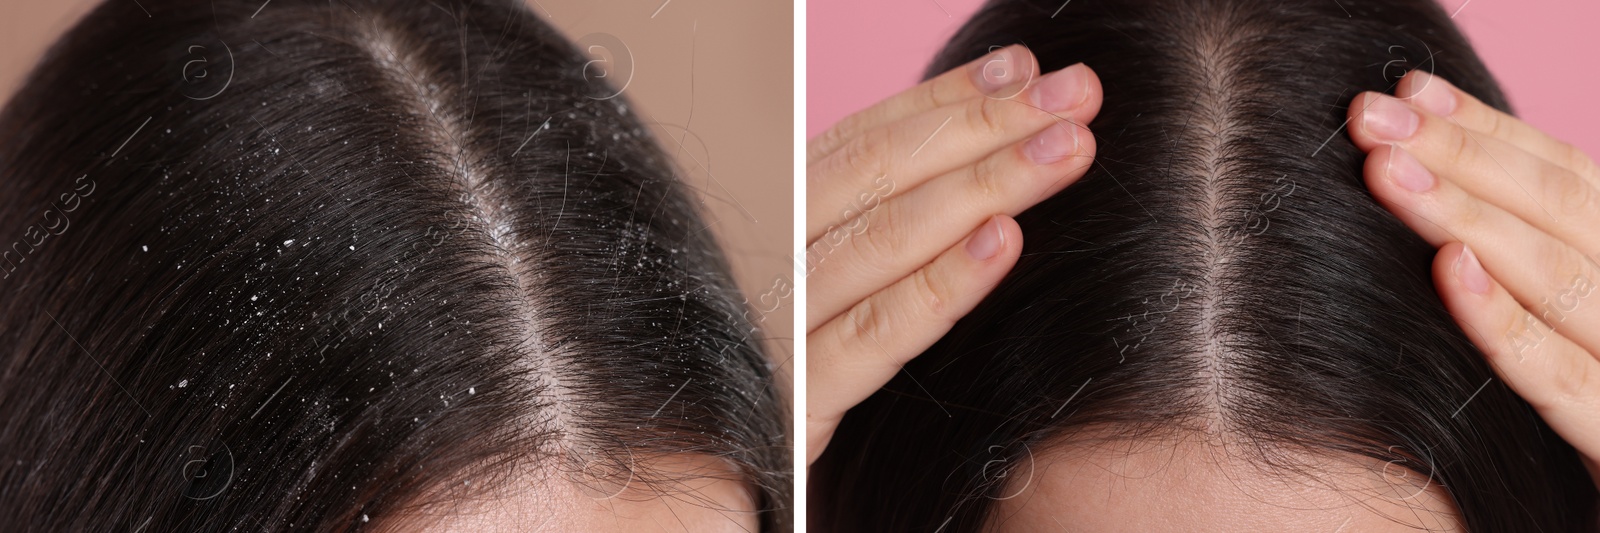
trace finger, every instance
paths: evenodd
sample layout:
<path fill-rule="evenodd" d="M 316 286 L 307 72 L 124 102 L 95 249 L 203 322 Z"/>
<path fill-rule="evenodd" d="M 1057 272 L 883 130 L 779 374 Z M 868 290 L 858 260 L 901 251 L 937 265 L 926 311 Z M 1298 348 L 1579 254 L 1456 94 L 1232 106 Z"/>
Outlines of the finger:
<path fill-rule="evenodd" d="M 1060 120 L 1028 140 L 996 152 L 979 161 L 936 178 L 915 189 L 879 203 L 843 225 L 841 233 L 820 239 L 807 248 L 810 286 L 820 288 L 811 292 L 806 306 L 807 332 L 825 323 L 863 299 L 928 263 L 963 237 L 972 228 L 996 213 L 1014 216 L 1082 177 L 1091 163 L 1095 147 L 1093 136 L 1080 126 Z"/>
<path fill-rule="evenodd" d="M 1444 303 L 1463 330 L 1486 357 L 1500 378 L 1532 406 L 1553 429 L 1589 459 L 1600 458 L 1600 364 L 1592 354 L 1550 328 L 1523 308 L 1504 288 L 1485 272 L 1476 258 L 1459 243 L 1452 243 L 1445 246 L 1436 257 L 1433 267 L 1435 283 Z"/>
<path fill-rule="evenodd" d="M 961 67 L 953 69 L 847 117 L 807 143 L 809 164 L 836 150 L 846 142 L 865 131 L 927 111 L 977 97 L 986 96 L 1005 98 L 1016 94 L 1038 74 L 1037 58 L 1023 45 L 1013 45 L 994 50 L 990 53 Z"/>
<path fill-rule="evenodd" d="M 1092 71 L 1079 63 L 1043 77 L 1015 99 L 976 98 L 922 113 L 863 133 L 829 156 L 808 167 L 807 244 L 859 212 L 863 199 L 880 200 L 910 190 L 931 178 L 966 165 L 1037 132 L 1060 119 L 1086 125 L 1100 107 L 1099 84 Z M 878 187 L 885 178 L 893 182 L 893 190 L 883 194 Z"/>
<path fill-rule="evenodd" d="M 958 319 L 970 312 L 1014 265 L 1021 252 L 1021 232 L 1015 221 L 1005 216 L 992 216 L 963 243 L 945 252 L 931 264 L 857 304 L 854 309 L 807 335 L 807 423 L 810 460 L 815 460 L 846 410 L 858 404 L 889 381 L 902 366 L 946 334 Z"/>
<path fill-rule="evenodd" d="M 1587 300 L 1600 273 L 1594 262 L 1570 246 L 1539 230 L 1499 207 L 1474 197 L 1449 181 L 1432 179 L 1416 160 L 1402 149 L 1384 146 L 1367 158 L 1365 174 L 1368 186 L 1380 202 L 1435 247 L 1452 242 L 1462 242 L 1476 252 L 1485 268 L 1526 308 L 1584 349 L 1600 353 L 1600 305 Z M 1417 191 L 1408 188 L 1401 182 L 1410 182 Z"/>
<path fill-rule="evenodd" d="M 1568 169 L 1536 156 L 1502 140 L 1466 129 L 1439 116 L 1389 96 L 1369 92 L 1359 95 L 1352 103 L 1351 135 L 1364 150 L 1386 143 L 1396 143 L 1433 173 L 1459 186 L 1474 196 L 1502 208 L 1543 231 L 1571 245 L 1586 254 L 1600 253 L 1600 234 L 1591 230 L 1600 226 L 1600 188 Z"/>
<path fill-rule="evenodd" d="M 1600 186 L 1600 170 L 1590 157 L 1575 147 L 1551 136 L 1515 117 L 1491 107 L 1441 78 L 1422 71 L 1413 71 L 1403 78 L 1396 91 L 1396 95 L 1420 108 L 1458 123 L 1464 127 L 1517 147 L 1545 160 L 1561 166 Z"/>

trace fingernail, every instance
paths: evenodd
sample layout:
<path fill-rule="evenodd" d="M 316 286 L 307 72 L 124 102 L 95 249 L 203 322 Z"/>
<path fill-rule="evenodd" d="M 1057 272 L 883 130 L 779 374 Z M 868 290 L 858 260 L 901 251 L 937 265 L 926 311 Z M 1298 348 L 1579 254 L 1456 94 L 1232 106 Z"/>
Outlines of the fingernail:
<path fill-rule="evenodd" d="M 1388 95 L 1379 95 L 1367 107 L 1362 114 L 1363 127 L 1366 132 L 1383 140 L 1402 140 L 1411 136 L 1417 129 L 1420 120 L 1417 114 L 1402 102 Z"/>
<path fill-rule="evenodd" d="M 1015 47 L 1006 47 L 991 54 L 975 65 L 973 73 L 974 82 L 983 94 L 991 94 L 1019 80 L 1023 68 L 1018 66 L 1018 54 Z"/>
<path fill-rule="evenodd" d="M 1399 147 L 1391 146 L 1391 153 L 1386 166 L 1386 173 L 1388 178 L 1401 187 L 1412 192 L 1423 192 L 1434 186 L 1436 179 L 1415 157 Z"/>
<path fill-rule="evenodd" d="M 1076 153 L 1079 145 L 1077 127 L 1069 123 L 1056 122 L 1026 142 L 1023 149 L 1028 158 L 1037 164 L 1042 165 L 1056 162 Z"/>
<path fill-rule="evenodd" d="M 1421 89 L 1411 97 L 1412 102 L 1418 106 L 1432 113 L 1442 116 L 1448 116 L 1456 109 L 1457 99 L 1450 85 L 1441 78 L 1425 72 L 1420 72 L 1415 83 L 1421 84 Z"/>
<path fill-rule="evenodd" d="M 1035 87 L 1032 94 L 1033 103 L 1040 108 L 1052 112 L 1066 111 L 1075 108 L 1084 102 L 1088 93 L 1088 78 L 1087 67 L 1079 63 L 1044 76 Z"/>
<path fill-rule="evenodd" d="M 1489 278 L 1478 259 L 1468 246 L 1464 246 L 1462 254 L 1458 258 L 1455 264 L 1454 269 L 1457 276 L 1468 290 L 1476 294 L 1486 294 L 1489 287 Z"/>
<path fill-rule="evenodd" d="M 1004 243 L 1003 235 L 997 217 L 991 217 L 984 225 L 974 232 L 965 247 L 968 254 L 975 260 L 983 261 L 994 257 L 1002 247 Z"/>

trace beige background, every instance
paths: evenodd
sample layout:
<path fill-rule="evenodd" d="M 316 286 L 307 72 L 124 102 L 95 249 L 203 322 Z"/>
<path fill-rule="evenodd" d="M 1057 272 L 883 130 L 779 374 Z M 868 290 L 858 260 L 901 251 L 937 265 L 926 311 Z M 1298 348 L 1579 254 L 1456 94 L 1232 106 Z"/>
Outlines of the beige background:
<path fill-rule="evenodd" d="M 732 262 L 738 282 L 755 309 L 777 309 L 769 313 L 752 312 L 753 317 L 761 317 L 771 354 L 792 374 L 793 294 L 788 289 L 797 275 L 792 262 L 793 150 L 792 6 L 787 2 L 722 0 L 526 0 L 532 9 L 575 41 L 593 33 L 608 33 L 622 42 L 633 59 L 634 73 L 624 92 L 667 149 L 676 155 L 688 183 L 696 189 Z M 0 0 L 0 98 L 9 98 L 46 48 L 97 2 L 90 0 Z"/>

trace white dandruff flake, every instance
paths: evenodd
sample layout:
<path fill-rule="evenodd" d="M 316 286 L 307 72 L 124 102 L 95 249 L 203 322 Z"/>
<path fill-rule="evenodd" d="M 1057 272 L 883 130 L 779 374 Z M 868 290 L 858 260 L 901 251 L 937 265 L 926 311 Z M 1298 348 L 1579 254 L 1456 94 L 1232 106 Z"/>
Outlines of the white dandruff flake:
<path fill-rule="evenodd" d="M 179 388 L 183 388 L 187 387 L 188 383 L 188 382 L 185 378 L 183 381 L 182 379 L 178 385 Z"/>
<path fill-rule="evenodd" d="M 141 246 L 142 251 L 147 252 L 148 252 L 148 246 Z"/>
<path fill-rule="evenodd" d="M 475 388 L 473 387 L 469 387 L 469 395 L 475 395 Z"/>
<path fill-rule="evenodd" d="M 283 242 L 283 246 L 288 246 L 292 245 L 295 241 L 294 239 L 289 239 Z"/>

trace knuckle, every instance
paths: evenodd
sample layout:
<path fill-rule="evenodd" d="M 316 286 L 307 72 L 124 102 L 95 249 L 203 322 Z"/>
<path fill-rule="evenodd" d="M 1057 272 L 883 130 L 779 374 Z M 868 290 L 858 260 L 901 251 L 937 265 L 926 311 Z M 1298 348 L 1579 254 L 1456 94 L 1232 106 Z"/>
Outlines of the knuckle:
<path fill-rule="evenodd" d="M 1487 114 L 1488 129 L 1490 136 L 1497 139 L 1511 139 L 1516 133 L 1512 123 L 1507 117 L 1496 111 L 1490 111 L 1484 114 Z"/>
<path fill-rule="evenodd" d="M 1561 144 L 1566 166 L 1579 175 L 1592 180 L 1600 181 L 1600 167 L 1598 167 L 1592 158 L 1575 146 L 1563 142 Z"/>
<path fill-rule="evenodd" d="M 1588 362 L 1575 357 L 1564 357 L 1557 354 L 1553 356 L 1560 361 L 1555 365 L 1557 371 L 1553 372 L 1548 394 L 1550 397 L 1534 406 L 1542 408 L 1560 408 L 1591 404 L 1595 375 L 1591 366 Z M 1530 405 L 1535 403 L 1530 400 Z"/>
<path fill-rule="evenodd" d="M 890 322 L 890 318 L 886 313 L 886 307 L 875 301 L 879 296 L 875 295 L 860 302 L 846 313 L 846 322 L 840 330 L 843 336 L 843 346 L 860 345 L 874 346 L 882 339 Z"/>
<path fill-rule="evenodd" d="M 1595 213 L 1596 205 L 1596 197 L 1594 185 L 1574 174 L 1561 170 L 1546 173 L 1545 180 L 1549 183 L 1548 187 L 1552 189 L 1550 193 L 1555 195 L 1562 218 L 1570 216 L 1589 218 Z"/>
<path fill-rule="evenodd" d="M 1466 130 L 1460 126 L 1452 125 L 1449 130 L 1449 139 L 1446 153 L 1453 164 L 1464 165 L 1475 162 L 1479 154 L 1476 150 L 1475 144 Z"/>
<path fill-rule="evenodd" d="M 1561 335 L 1560 328 L 1528 311 L 1519 308 L 1514 316 L 1505 318 L 1505 348 L 1494 363 L 1498 372 L 1507 369 L 1509 365 L 1535 364 L 1539 371 L 1528 374 L 1513 387 L 1520 396 L 1541 413 L 1579 409 L 1591 411 L 1597 407 L 1596 380 L 1600 378 L 1592 359 L 1585 354 L 1564 351 L 1551 341 Z"/>
<path fill-rule="evenodd" d="M 1007 101 L 991 98 L 978 98 L 969 108 L 974 116 L 970 117 L 969 124 L 985 137 L 991 137 L 1002 134 L 1004 130 L 1003 110 L 1000 106 Z"/>
<path fill-rule="evenodd" d="M 817 145 L 821 147 L 840 147 L 859 134 L 857 125 L 860 120 L 857 115 L 851 115 L 846 117 L 832 127 L 824 131 L 818 139 Z"/>
<path fill-rule="evenodd" d="M 1572 261 L 1558 244 L 1546 239 L 1539 239 L 1533 252 L 1535 264 L 1548 265 L 1557 273 L 1569 273 L 1573 271 Z"/>
<path fill-rule="evenodd" d="M 844 163 L 849 170 L 860 176 L 876 176 L 886 173 L 889 167 L 887 160 L 889 155 L 890 137 L 888 130 L 880 128 L 868 131 L 857 137 L 846 145 L 842 154 Z"/>
<path fill-rule="evenodd" d="M 916 104 L 920 110 L 929 110 L 936 109 L 945 105 L 937 91 L 938 83 L 930 84 L 915 91 Z"/>
<path fill-rule="evenodd" d="M 879 264 L 886 258 L 898 257 L 904 247 L 900 232 L 900 220 L 903 215 L 896 202 L 883 202 L 878 209 L 862 215 L 866 222 L 866 230 L 854 243 L 859 255 L 865 259 L 867 264 Z"/>
<path fill-rule="evenodd" d="M 1546 278 L 1547 301 L 1555 299 L 1563 291 L 1568 288 L 1561 284 L 1582 276 L 1593 280 L 1593 274 L 1588 267 L 1587 260 L 1563 242 L 1553 238 L 1542 238 L 1537 246 L 1535 253 L 1536 264 L 1551 265 L 1554 276 Z"/>
<path fill-rule="evenodd" d="M 947 302 L 950 294 L 949 287 L 940 279 L 932 273 L 931 267 L 917 270 L 912 276 L 913 289 L 917 299 L 926 315 L 927 319 L 943 320 Z"/>
<path fill-rule="evenodd" d="M 1445 202 L 1444 212 L 1445 218 L 1444 223 L 1455 227 L 1468 228 L 1476 227 L 1483 223 L 1486 216 L 1485 207 L 1480 200 L 1468 194 L 1461 193 L 1449 196 L 1450 201 Z"/>
<path fill-rule="evenodd" d="M 1007 179 L 1003 156 L 996 155 L 984 158 L 975 163 L 971 168 L 971 185 L 977 200 L 986 201 L 1002 196 L 1007 184 L 1014 180 Z"/>

